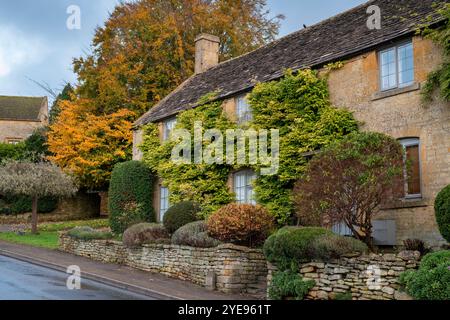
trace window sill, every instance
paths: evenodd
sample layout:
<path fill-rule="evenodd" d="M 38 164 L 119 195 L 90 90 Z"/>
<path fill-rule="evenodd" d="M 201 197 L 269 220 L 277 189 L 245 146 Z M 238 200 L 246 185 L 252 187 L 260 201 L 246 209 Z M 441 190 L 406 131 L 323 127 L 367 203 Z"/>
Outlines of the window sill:
<path fill-rule="evenodd" d="M 413 84 L 405 87 L 388 90 L 375 93 L 372 97 L 372 101 L 374 101 L 402 94 L 415 91 L 420 90 L 420 85 L 419 83 L 415 83 Z"/>
<path fill-rule="evenodd" d="M 408 208 L 425 207 L 429 206 L 428 202 L 423 198 L 413 198 L 409 199 L 408 198 L 404 199 L 401 199 L 394 201 L 391 202 L 382 206 L 380 210 L 402 209 Z"/>

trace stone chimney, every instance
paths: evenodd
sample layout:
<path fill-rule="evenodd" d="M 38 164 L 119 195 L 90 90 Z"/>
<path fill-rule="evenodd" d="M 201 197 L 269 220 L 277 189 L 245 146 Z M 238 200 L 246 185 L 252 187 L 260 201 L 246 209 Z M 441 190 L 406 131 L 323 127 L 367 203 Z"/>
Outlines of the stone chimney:
<path fill-rule="evenodd" d="M 219 63 L 219 49 L 220 39 L 216 36 L 211 35 L 207 34 L 202 34 L 197 36 L 195 40 L 195 74 L 198 74 L 204 72 Z"/>

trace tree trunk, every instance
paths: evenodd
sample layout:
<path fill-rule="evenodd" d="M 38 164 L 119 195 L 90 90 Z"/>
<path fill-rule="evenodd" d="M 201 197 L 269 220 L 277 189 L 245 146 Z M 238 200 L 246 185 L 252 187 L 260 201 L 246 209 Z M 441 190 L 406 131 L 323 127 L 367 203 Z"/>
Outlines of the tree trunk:
<path fill-rule="evenodd" d="M 32 202 L 32 230 L 32 234 L 38 234 L 37 223 L 38 225 L 38 199 L 37 197 L 33 197 Z"/>

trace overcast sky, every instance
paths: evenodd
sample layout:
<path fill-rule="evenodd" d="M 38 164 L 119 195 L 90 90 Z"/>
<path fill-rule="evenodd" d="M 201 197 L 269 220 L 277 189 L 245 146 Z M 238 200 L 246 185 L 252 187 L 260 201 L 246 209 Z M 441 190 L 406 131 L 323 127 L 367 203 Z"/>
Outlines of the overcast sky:
<path fill-rule="evenodd" d="M 89 51 L 90 43 L 96 27 L 102 25 L 119 0 L 0 0 L 0 95 L 44 96 L 48 94 L 30 79 L 47 84 L 56 91 L 61 90 L 66 82 L 76 83 L 76 79 L 72 71 L 71 61 L 73 57 L 79 57 Z M 303 24 L 310 25 L 367 1 L 365 0 L 268 0 L 268 8 L 273 15 L 284 14 L 287 18 L 283 21 L 280 33 L 280 37 L 301 28 Z M 68 30 L 66 24 L 68 17 L 67 10 L 70 5 L 77 5 L 81 10 L 81 29 Z"/>

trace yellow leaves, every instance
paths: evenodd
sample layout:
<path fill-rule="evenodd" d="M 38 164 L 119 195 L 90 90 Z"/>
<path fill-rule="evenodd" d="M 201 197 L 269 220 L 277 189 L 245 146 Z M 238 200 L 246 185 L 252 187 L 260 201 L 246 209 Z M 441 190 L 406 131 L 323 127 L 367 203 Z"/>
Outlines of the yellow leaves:
<path fill-rule="evenodd" d="M 90 101 L 86 99 L 81 99 L 76 102 L 64 101 L 60 104 L 61 112 L 57 122 L 50 126 L 48 138 L 49 151 L 54 154 L 49 159 L 66 170 L 76 175 L 84 186 L 92 188 L 101 188 L 106 184 L 110 177 L 111 170 L 116 163 L 129 160 L 132 143 L 132 119 L 136 116 L 133 112 L 123 109 L 108 115 L 97 115 L 91 112 Z"/>

